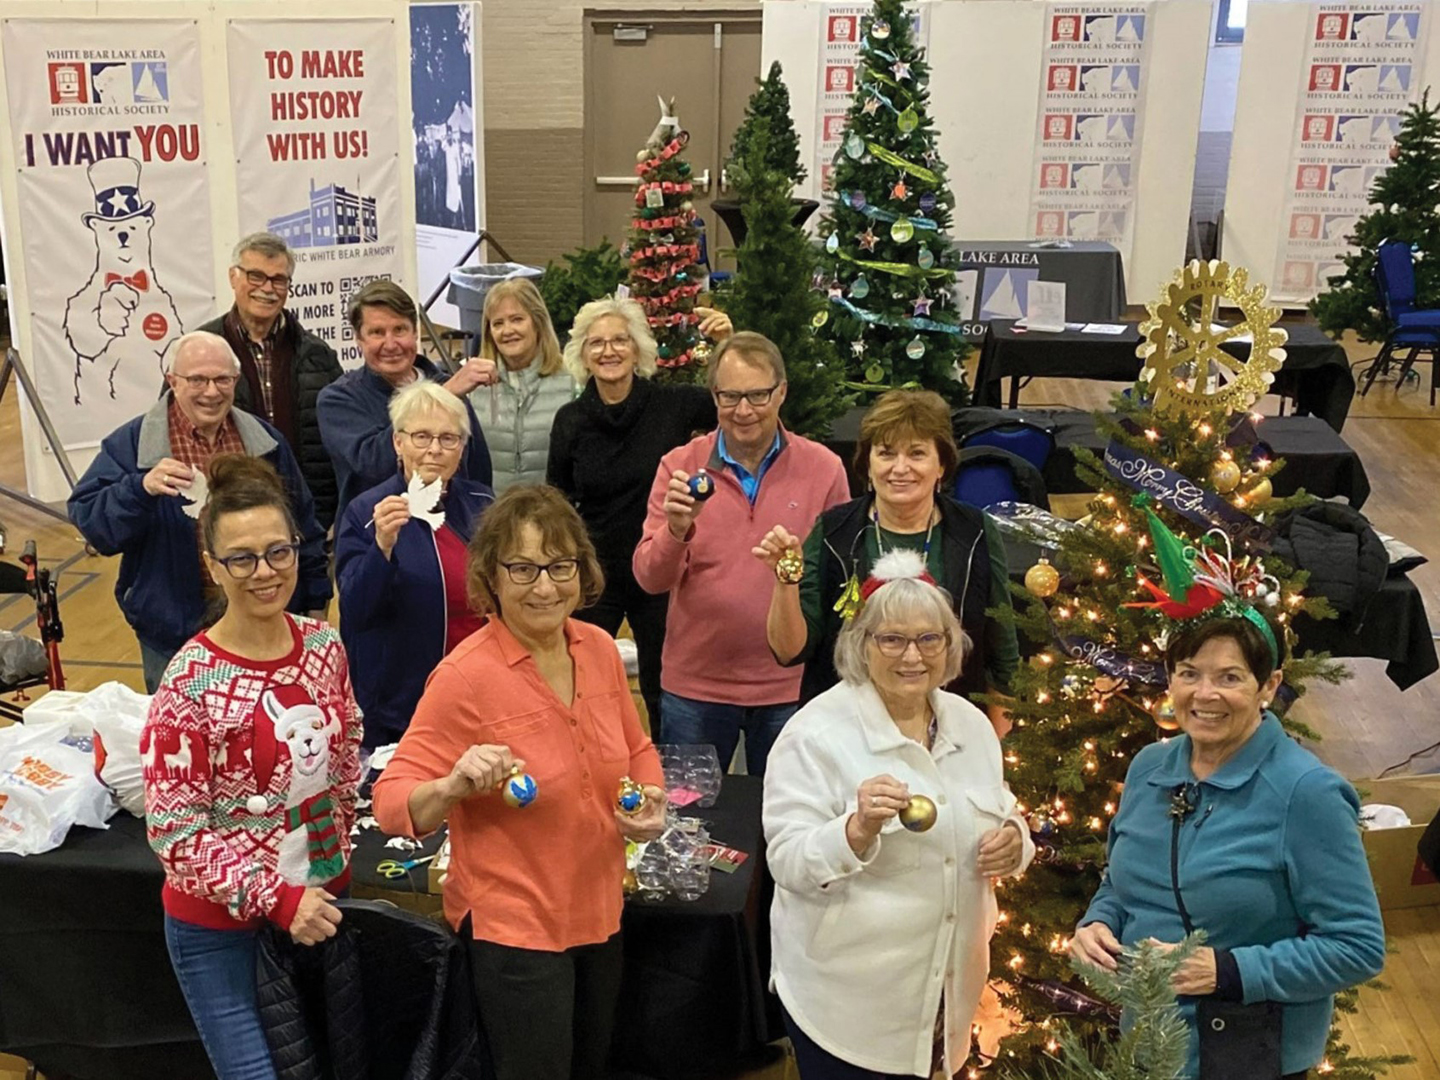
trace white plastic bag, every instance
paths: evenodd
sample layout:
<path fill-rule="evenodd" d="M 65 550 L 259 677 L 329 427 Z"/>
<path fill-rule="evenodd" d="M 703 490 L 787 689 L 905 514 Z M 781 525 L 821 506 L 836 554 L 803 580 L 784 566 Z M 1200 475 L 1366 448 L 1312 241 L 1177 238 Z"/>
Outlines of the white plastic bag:
<path fill-rule="evenodd" d="M 67 724 L 51 723 L 37 726 L 15 725 L 0 731 L 0 851 L 24 855 L 37 854 L 60 847 L 73 824 L 104 829 L 117 805 L 95 775 L 93 757 L 93 734 L 74 732 Z"/>
<path fill-rule="evenodd" d="M 142 760 L 140 750 L 140 739 L 152 699 L 119 682 L 110 681 L 85 694 L 75 707 L 78 714 L 94 733 L 94 767 L 96 774 L 125 810 L 137 817 L 145 816 Z"/>

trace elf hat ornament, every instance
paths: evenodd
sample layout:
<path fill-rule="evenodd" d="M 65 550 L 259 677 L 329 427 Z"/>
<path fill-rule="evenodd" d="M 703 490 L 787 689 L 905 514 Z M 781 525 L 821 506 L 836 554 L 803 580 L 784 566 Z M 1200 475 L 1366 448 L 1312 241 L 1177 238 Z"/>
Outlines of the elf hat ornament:
<path fill-rule="evenodd" d="M 907 548 L 883 553 L 862 583 L 853 573 L 833 608 L 847 622 L 854 618 L 875 591 L 892 580 L 913 579 L 923 581 L 933 586 L 938 585 L 928 572 L 919 553 Z"/>

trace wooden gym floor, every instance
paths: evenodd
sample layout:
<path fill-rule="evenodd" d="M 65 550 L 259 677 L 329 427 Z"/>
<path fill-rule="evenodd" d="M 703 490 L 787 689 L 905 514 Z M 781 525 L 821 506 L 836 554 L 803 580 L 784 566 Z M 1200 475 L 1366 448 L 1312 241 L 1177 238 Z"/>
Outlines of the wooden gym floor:
<path fill-rule="evenodd" d="M 1428 387 L 1412 383 L 1398 393 L 1393 383 L 1378 383 L 1367 400 L 1356 398 L 1343 436 L 1361 454 L 1373 488 L 1364 511 L 1376 527 L 1432 555 L 1437 560 L 1410 574 L 1440 626 L 1440 554 L 1432 539 L 1440 534 L 1440 503 L 1431 487 L 1440 458 L 1440 412 L 1428 408 Z M 112 593 L 119 560 L 87 556 L 75 530 L 0 496 L 0 516 L 8 542 L 7 556 L 14 561 L 26 540 L 35 538 L 43 564 L 59 574 L 60 608 L 66 635 L 61 654 L 69 688 L 85 691 L 113 678 L 143 690 L 137 644 L 116 607 Z M 1316 687 L 1297 707 L 1297 715 L 1324 737 L 1313 749 L 1352 781 L 1369 778 L 1440 741 L 1440 675 L 1402 694 L 1385 678 L 1383 661 L 1349 661 L 1353 678 L 1338 688 Z M 1389 989 L 1361 993 L 1361 1013 L 1345 1022 L 1346 1039 L 1358 1053 L 1410 1053 L 1417 1062 L 1391 1072 L 1392 1080 L 1440 1080 L 1440 909 L 1431 907 L 1389 913 L 1386 925 L 1393 951 L 1384 976 Z M 1117 386 L 1069 380 L 1036 380 L 1024 390 L 1023 404 L 1100 408 Z M 25 480 L 14 389 L 0 403 L 0 483 L 23 489 Z M 0 598 L 0 628 L 33 633 L 33 607 L 24 596 Z M 21 1080 L 25 1063 L 0 1054 L 0 1080 Z M 1416 758 L 1416 771 L 1440 771 L 1440 749 Z M 754 1077 L 781 1080 L 795 1071 L 779 1062 Z M 1353 363 L 1370 357 L 1374 348 L 1346 342 Z M 1262 403 L 1261 411 L 1273 415 L 1279 404 L 1273 397 Z"/>

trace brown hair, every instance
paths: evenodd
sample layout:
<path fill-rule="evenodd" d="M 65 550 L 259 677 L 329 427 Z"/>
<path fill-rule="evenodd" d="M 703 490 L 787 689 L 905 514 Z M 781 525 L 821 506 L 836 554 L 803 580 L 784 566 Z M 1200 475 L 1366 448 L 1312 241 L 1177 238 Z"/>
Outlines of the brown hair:
<path fill-rule="evenodd" d="M 358 337 L 363 320 L 364 308 L 369 307 L 384 307 L 414 327 L 418 326 L 418 312 L 415 304 L 407 292 L 390 280 L 378 279 L 368 283 L 352 298 L 348 310 L 348 321 Z"/>
<path fill-rule="evenodd" d="M 538 372 L 542 377 L 552 375 L 561 370 L 563 357 L 548 309 L 537 287 L 530 279 L 519 278 L 498 282 L 486 294 L 482 316 L 482 331 L 479 356 L 500 363 L 490 324 L 496 306 L 505 299 L 513 299 L 528 315 L 535 328 L 540 355 Z"/>
<path fill-rule="evenodd" d="M 739 361 L 755 368 L 768 368 L 777 384 L 787 381 L 784 361 L 778 346 L 766 336 L 754 331 L 739 331 L 731 335 L 716 348 L 709 361 L 708 372 L 708 385 L 711 390 L 715 390 L 721 362 L 733 352 Z"/>
<path fill-rule="evenodd" d="M 871 451 L 875 445 L 894 446 L 905 440 L 933 441 L 942 465 L 944 479 L 949 480 L 958 462 L 958 451 L 953 432 L 950 405 L 935 391 L 898 389 L 889 391 L 879 397 L 862 418 L 853 461 L 856 475 L 868 477 Z"/>
<path fill-rule="evenodd" d="M 1205 644 L 1212 640 L 1227 639 L 1235 642 L 1258 685 L 1263 686 L 1276 669 L 1276 658 L 1260 629 L 1248 619 L 1243 617 L 1197 619 L 1182 624 L 1169 637 L 1164 660 L 1167 673 L 1173 673 L 1179 663 L 1193 659 Z M 1283 659 L 1284 634 L 1280 632 L 1273 634 Z"/>
<path fill-rule="evenodd" d="M 267 460 L 242 454 L 220 454 L 211 460 L 206 470 L 209 496 L 200 515 L 200 524 L 205 550 L 215 556 L 215 534 L 219 519 L 225 515 L 271 506 L 281 513 L 291 537 L 297 536 L 298 531 L 289 500 L 280 476 Z"/>
<path fill-rule="evenodd" d="M 523 526 L 530 523 L 540 532 L 543 550 L 552 555 L 566 558 L 572 551 L 579 564 L 578 575 L 581 587 L 581 608 L 593 604 L 604 591 L 604 578 L 594 547 L 581 517 L 560 491 L 545 484 L 521 484 L 509 488 L 484 513 L 481 525 L 469 543 L 467 563 L 467 589 L 471 607 L 479 614 L 493 613 L 502 616 L 496 585 L 502 559 L 518 545 Z"/>

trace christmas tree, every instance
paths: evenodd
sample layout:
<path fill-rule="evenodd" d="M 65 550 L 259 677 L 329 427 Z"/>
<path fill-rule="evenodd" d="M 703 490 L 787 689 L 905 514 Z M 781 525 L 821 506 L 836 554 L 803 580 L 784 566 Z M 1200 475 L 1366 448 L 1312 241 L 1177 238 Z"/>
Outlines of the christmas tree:
<path fill-rule="evenodd" d="M 968 350 L 956 320 L 951 297 L 957 258 L 946 234 L 954 204 L 928 112 L 928 66 L 915 42 L 911 17 L 899 0 L 878 0 L 861 22 L 860 65 L 841 149 L 836 155 L 830 206 L 819 227 L 824 240 L 821 285 L 830 300 L 820 328 L 845 359 L 853 388 L 876 393 L 902 386 L 935 389 L 957 406 L 969 401 L 958 363 Z"/>
<path fill-rule="evenodd" d="M 691 166 L 682 158 L 689 136 L 679 126 L 672 99 L 660 99 L 661 118 L 637 158 L 636 209 L 627 244 L 629 294 L 643 306 L 658 346 L 658 379 L 669 382 L 698 382 L 708 348 L 697 331 L 698 319 L 694 314 L 695 299 L 703 285 L 703 271 L 699 264 L 698 221 L 692 202 Z"/>
<path fill-rule="evenodd" d="M 1312 301 L 1309 307 L 1324 331 L 1336 336 L 1353 329 L 1362 341 L 1383 341 L 1390 328 L 1374 277 L 1379 244 L 1386 239 L 1401 240 L 1415 246 L 1417 308 L 1428 309 L 1440 306 L 1440 107 L 1429 107 L 1427 91 L 1419 103 L 1412 103 L 1405 111 L 1392 155 L 1395 163 L 1373 183 L 1370 201 L 1376 208 L 1359 219 L 1351 238 L 1356 250 L 1344 257 L 1345 275 L 1329 278 L 1330 288 Z"/>
<path fill-rule="evenodd" d="M 1234 610 L 1263 611 L 1284 638 L 1284 684 L 1273 707 L 1281 713 L 1312 679 L 1337 682 L 1345 672 L 1325 654 L 1297 654 L 1292 622 L 1300 612 L 1321 619 L 1334 615 L 1324 599 L 1304 594 L 1306 576 L 1268 554 L 1269 525 L 1276 515 L 1309 501 L 1304 492 L 1276 499 L 1271 479 L 1283 464 L 1268 457 L 1257 437 L 1264 424 L 1248 411 L 1268 386 L 1283 357 L 1284 332 L 1274 326 L 1280 311 L 1264 304 L 1265 289 L 1222 263 L 1192 263 L 1167 289 L 1143 326 L 1145 367 L 1135 387 L 1114 399 L 1115 415 L 1096 415 L 1109 444 L 1104 457 L 1077 450 L 1077 472 L 1096 495 L 1076 524 L 1033 514 L 1027 530 L 1054 553 L 1029 569 L 1012 618 L 1038 649 L 1012 680 L 1014 728 L 1004 743 L 1007 777 L 1028 819 L 1039 853 L 1025 876 L 1002 887 L 1000 923 L 992 947 L 1003 1001 L 1022 1021 L 1000 1046 L 1002 1063 L 1041 1074 L 1057 1016 L 1070 1014 L 1083 1039 L 1099 1039 L 1110 1018 L 1066 1005 L 1076 990 L 1068 968 L 1069 936 L 1100 883 L 1107 833 L 1130 762 L 1139 749 L 1179 728 L 1166 692 L 1163 646 L 1173 619 L 1189 617 L 1208 588 Z M 1245 331 L 1254 335 L 1250 358 L 1241 363 L 1218 347 Z M 1371 1076 L 1384 1062 L 1347 1062 L 1336 1039 L 1331 1064 Z M 1229 329 L 1217 327 L 1219 305 L 1239 308 L 1244 321 Z M 1303 726 L 1286 717 L 1290 730 L 1313 738 Z"/>
<path fill-rule="evenodd" d="M 790 98 L 779 61 L 773 61 L 765 80 L 757 80 L 758 86 L 747 103 L 745 115 L 732 140 L 731 164 L 742 168 L 753 175 L 763 168 L 774 171 L 789 179 L 792 186 L 803 181 L 807 174 L 800 161 L 799 142 L 791 117 Z M 759 136 L 762 125 L 764 129 L 763 144 Z"/>
<path fill-rule="evenodd" d="M 844 370 L 830 342 L 814 334 L 813 319 L 825 307 L 826 299 L 811 289 L 816 256 L 803 230 L 794 223 L 790 177 L 769 164 L 775 159 L 767 150 L 773 121 L 756 111 L 747 153 L 738 156 L 730 169 L 747 225 L 746 236 L 738 251 L 736 277 L 725 304 L 735 326 L 762 333 L 777 345 L 786 363 L 788 389 L 781 416 L 789 430 L 819 439 L 828 435 L 832 421 L 850 405 L 843 386 Z"/>

